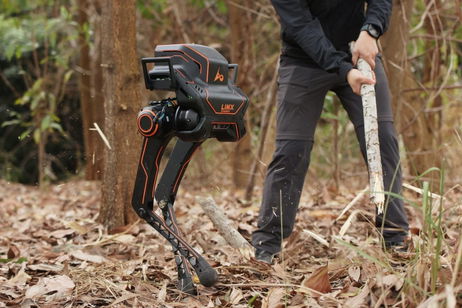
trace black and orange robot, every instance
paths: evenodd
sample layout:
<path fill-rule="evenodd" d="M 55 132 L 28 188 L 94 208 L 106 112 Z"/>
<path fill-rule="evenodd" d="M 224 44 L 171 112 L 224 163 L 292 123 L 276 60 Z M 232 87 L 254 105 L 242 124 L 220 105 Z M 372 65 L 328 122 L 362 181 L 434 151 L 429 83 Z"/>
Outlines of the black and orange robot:
<path fill-rule="evenodd" d="M 132 205 L 137 214 L 169 241 L 172 246 L 178 271 L 178 288 L 186 293 L 195 294 L 196 289 L 193 283 L 191 268 L 195 271 L 201 284 L 205 286 L 212 286 L 218 279 L 217 273 L 200 254 L 195 251 L 182 237 L 177 226 L 173 207 L 180 182 L 195 150 L 208 138 L 215 138 L 220 141 L 229 142 L 237 141 L 245 135 L 244 115 L 248 106 L 248 98 L 235 84 L 239 67 L 235 64 L 228 64 L 227 60 L 216 50 L 206 46 L 191 44 L 177 44 L 175 45 L 158 45 L 155 50 L 155 57 L 141 59 L 146 88 L 150 90 L 165 90 L 175 92 L 176 97 L 157 101 L 152 101 L 139 112 L 137 121 L 139 131 L 144 137 L 139 165 L 133 194 Z M 157 183 L 160 163 L 166 146 L 174 137 L 178 138 L 162 175 Z M 154 202 L 162 210 L 163 218 L 153 212 Z M 155 65 L 148 71 L 148 64 Z"/>

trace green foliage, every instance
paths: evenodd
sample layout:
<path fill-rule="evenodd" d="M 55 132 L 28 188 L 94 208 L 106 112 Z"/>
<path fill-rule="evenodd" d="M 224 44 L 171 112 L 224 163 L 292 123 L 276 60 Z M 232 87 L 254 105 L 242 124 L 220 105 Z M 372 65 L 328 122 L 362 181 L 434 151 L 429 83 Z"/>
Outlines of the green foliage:
<path fill-rule="evenodd" d="M 20 64 L 22 59 L 27 63 L 32 53 L 33 65 L 35 69 L 33 73 L 19 70 L 20 74 L 30 74 L 29 79 L 34 81 L 22 97 L 16 100 L 16 104 L 29 106 L 32 117 L 40 116 L 39 124 L 35 129 L 42 131 L 54 129 L 62 132 L 62 128 L 58 125 L 59 120 L 54 113 L 59 102 L 59 89 L 52 92 L 49 79 L 56 76 L 55 72 L 61 69 L 66 71 L 59 75 L 63 80 L 54 80 L 50 83 L 61 82 L 65 85 L 70 79 L 72 72 L 69 68 L 69 62 L 74 53 L 70 47 L 71 43 L 75 42 L 78 34 L 77 24 L 72 19 L 72 15 L 64 5 L 60 7 L 58 16 L 50 18 L 48 10 L 50 5 L 54 1 L 28 1 L 29 9 L 35 9 L 36 14 L 14 16 L 0 15 L 0 56 L 8 61 L 17 60 Z M 18 14 L 19 7 L 8 1 L 2 1 L 2 7 L 5 11 Z M 13 119 L 5 124 L 17 124 Z M 38 113 L 44 111 L 43 116 Z M 40 140 L 34 138 L 37 142 Z"/>
<path fill-rule="evenodd" d="M 66 86 L 73 74 L 71 63 L 76 53 L 76 42 L 80 31 L 84 31 L 88 39 L 90 31 L 87 25 L 80 29 L 74 18 L 73 8 L 69 5 L 71 1 L 48 1 L 44 0 L 24 1 L 8 1 L 2 0 L 0 6 L 0 61 L 7 65 L 3 75 L 7 78 L 14 80 L 22 79 L 26 89 L 14 101 L 14 105 L 7 109 L 9 117 L 0 127 L 13 126 L 17 129 L 22 129 L 18 139 L 22 141 L 31 136 L 36 144 L 46 144 L 48 139 L 56 133 L 65 135 L 57 114 L 58 106 L 62 101 L 65 94 Z"/>

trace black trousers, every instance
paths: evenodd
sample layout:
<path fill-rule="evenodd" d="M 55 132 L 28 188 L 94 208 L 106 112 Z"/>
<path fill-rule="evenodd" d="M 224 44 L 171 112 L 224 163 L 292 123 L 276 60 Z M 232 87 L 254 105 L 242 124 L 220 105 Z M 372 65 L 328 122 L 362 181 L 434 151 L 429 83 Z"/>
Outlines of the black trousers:
<path fill-rule="evenodd" d="M 366 159 L 366 150 L 361 97 L 353 93 L 350 86 L 336 74 L 328 73 L 322 69 L 294 63 L 293 59 L 287 65 L 282 57 L 279 72 L 279 84 L 277 98 L 277 122 L 276 149 L 267 171 L 258 221 L 258 227 L 252 235 L 252 243 L 255 248 L 274 253 L 279 252 L 282 238 L 288 237 L 293 229 L 299 202 L 310 160 L 310 154 L 313 146 L 315 129 L 322 112 L 324 100 L 328 91 L 333 91 L 339 98 L 353 124 L 363 157 Z M 380 58 L 376 59 L 376 93 L 380 146 L 385 190 L 400 194 L 402 184 L 398 143 L 393 121 L 388 83 Z M 386 205 L 384 223 L 382 215 L 376 217 L 376 227 L 380 228 L 384 224 L 383 236 L 386 242 L 402 241 L 408 231 L 408 223 L 402 200 L 390 197 Z"/>

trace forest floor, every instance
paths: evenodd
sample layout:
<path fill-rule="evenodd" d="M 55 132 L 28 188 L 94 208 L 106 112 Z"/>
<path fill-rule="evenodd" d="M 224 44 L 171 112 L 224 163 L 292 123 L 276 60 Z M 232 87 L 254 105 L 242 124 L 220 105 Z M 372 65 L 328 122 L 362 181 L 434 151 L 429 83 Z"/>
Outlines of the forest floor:
<path fill-rule="evenodd" d="M 176 268 L 169 244 L 147 224 L 140 222 L 108 232 L 97 220 L 100 199 L 99 184 L 94 182 L 73 181 L 43 189 L 0 181 L 0 307 L 96 307 L 100 306 L 123 307 L 391 307 L 454 307 L 462 305 L 462 277 L 460 269 L 460 239 L 462 212 L 462 190 L 459 186 L 446 193 L 443 206 L 441 230 L 434 227 L 438 224 L 438 198 L 433 199 L 433 222 L 429 225 L 420 206 L 408 207 L 412 226 L 411 253 L 385 252 L 381 249 L 373 222 L 374 210 L 368 205 L 367 196 L 363 196 L 344 216 L 334 223 L 344 207 L 358 195 L 362 189 L 348 187 L 311 189 L 302 199 L 294 233 L 283 244 L 283 252 L 272 266 L 245 259 L 223 240 L 195 200 L 195 196 L 208 196 L 211 190 L 201 189 L 181 190 L 175 207 L 178 220 L 187 240 L 219 271 L 219 283 L 209 288 L 198 286 L 198 296 L 184 295 L 176 289 Z M 256 222 L 259 204 L 257 199 L 249 204 L 241 201 L 235 192 L 216 188 L 212 195 L 245 238 L 249 239 Z M 406 191 L 406 198 L 421 204 L 422 197 L 417 193 Z"/>

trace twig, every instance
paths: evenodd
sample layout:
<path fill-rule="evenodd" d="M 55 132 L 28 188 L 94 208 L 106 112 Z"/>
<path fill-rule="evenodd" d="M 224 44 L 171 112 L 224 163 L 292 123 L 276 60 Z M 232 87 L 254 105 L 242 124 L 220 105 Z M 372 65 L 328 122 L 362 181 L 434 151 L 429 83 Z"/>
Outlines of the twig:
<path fill-rule="evenodd" d="M 422 195 L 424 194 L 423 190 L 407 183 L 403 183 L 402 186 L 419 194 Z M 446 198 L 438 194 L 432 193 L 430 192 L 429 196 L 434 199 L 446 199 Z"/>
<path fill-rule="evenodd" d="M 107 138 L 106 137 L 96 122 L 93 123 L 95 128 L 93 129 L 89 129 L 92 130 L 96 130 L 104 142 L 107 147 L 111 150 L 112 150 L 112 149 Z"/>
<path fill-rule="evenodd" d="M 344 224 L 341 228 L 339 232 L 340 238 L 343 238 L 347 230 L 348 230 L 357 214 L 361 211 L 359 210 L 354 210 L 350 215 Z"/>
<path fill-rule="evenodd" d="M 432 87 L 416 88 L 412 88 L 404 89 L 401 91 L 402 93 L 418 91 L 423 91 L 427 92 L 430 91 L 449 90 L 453 90 L 462 89 L 462 85 L 447 85 L 449 86 L 437 87 Z"/>
<path fill-rule="evenodd" d="M 363 197 L 365 193 L 369 188 L 369 186 L 365 186 L 367 187 L 365 188 L 357 194 L 355 198 L 345 207 L 338 217 L 334 220 L 334 224 L 343 217 L 344 214 L 349 210 Z"/>
<path fill-rule="evenodd" d="M 239 4 L 233 1 L 230 1 L 230 4 L 234 6 L 249 12 L 258 16 L 263 17 L 269 19 L 272 17 L 268 15 L 257 11 Z"/>
<path fill-rule="evenodd" d="M 461 241 L 462 236 L 462 232 L 461 230 L 459 238 L 458 249 L 455 266 L 454 265 L 454 270 L 453 275 L 451 281 L 451 286 L 455 287 L 454 286 L 456 282 L 457 278 L 459 274 L 459 270 L 462 262 L 462 239 Z"/>
<path fill-rule="evenodd" d="M 321 236 L 313 232 L 306 229 L 303 229 L 303 232 L 307 233 L 310 236 L 316 240 L 320 243 L 326 246 L 327 247 L 329 247 L 329 242 L 326 240 Z"/>

